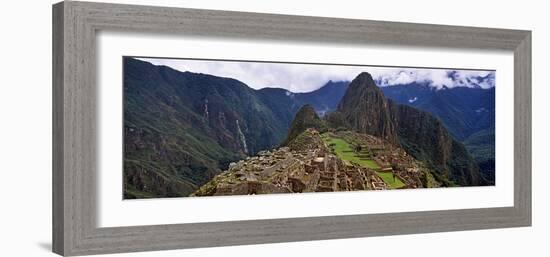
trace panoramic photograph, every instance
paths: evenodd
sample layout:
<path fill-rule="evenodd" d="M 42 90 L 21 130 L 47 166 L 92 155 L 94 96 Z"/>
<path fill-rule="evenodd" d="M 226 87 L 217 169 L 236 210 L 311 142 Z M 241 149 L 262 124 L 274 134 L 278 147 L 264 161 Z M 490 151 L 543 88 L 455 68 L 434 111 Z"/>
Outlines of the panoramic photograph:
<path fill-rule="evenodd" d="M 216 196 L 410 189 L 485 186 L 495 186 L 495 71 L 436 67 L 428 68 L 366 65 L 269 62 L 262 61 L 135 57 L 123 57 L 123 185 L 124 199 Z"/>

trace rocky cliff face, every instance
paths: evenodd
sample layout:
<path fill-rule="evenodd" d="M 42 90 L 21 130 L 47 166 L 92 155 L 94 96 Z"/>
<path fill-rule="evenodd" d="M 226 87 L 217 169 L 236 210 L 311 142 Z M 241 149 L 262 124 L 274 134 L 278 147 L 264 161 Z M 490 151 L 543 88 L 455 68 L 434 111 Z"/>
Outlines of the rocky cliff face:
<path fill-rule="evenodd" d="M 440 120 L 454 138 L 463 143 L 467 149 L 479 166 L 483 177 L 493 184 L 495 172 L 495 97 L 495 88 L 484 89 L 472 83 L 471 87 L 463 87 L 445 88 L 437 90 L 427 84 L 414 82 L 409 84 L 383 87 L 381 89 L 386 97 L 393 100 L 398 103 L 411 106 L 421 110 L 426 111 L 435 116 Z"/>
<path fill-rule="evenodd" d="M 396 121 L 391 110 L 389 101 L 385 98 L 383 94 L 376 85 L 369 73 L 364 72 L 358 75 L 350 84 L 338 107 L 338 112 L 342 113 L 349 126 L 355 131 L 372 135 L 379 137 L 391 142 L 397 143 Z"/>
<path fill-rule="evenodd" d="M 445 88 L 438 90 L 427 84 L 421 83 L 409 83 L 411 84 L 380 87 L 386 97 L 393 100 L 398 103 L 408 105 L 427 112 L 437 117 L 457 140 L 463 141 L 475 133 L 487 129 L 494 128 L 495 116 L 495 88 L 484 89 L 477 87 L 463 87 Z"/>
<path fill-rule="evenodd" d="M 430 114 L 412 107 L 398 104 L 386 98 L 368 73 L 361 73 L 357 78 L 353 80 L 339 106 L 338 110 L 344 118 L 350 128 L 356 131 L 380 137 L 395 144 L 401 145 L 406 151 L 417 159 L 425 162 L 438 172 L 442 181 L 449 185 L 455 184 L 463 186 L 473 186 L 487 184 L 480 176 L 479 168 L 464 146 L 452 138 L 441 122 Z"/>
<path fill-rule="evenodd" d="M 430 114 L 406 105 L 395 105 L 394 103 L 393 107 L 398 123 L 398 135 L 401 146 L 418 159 L 424 161 L 446 178 L 458 185 L 465 186 L 470 186 L 485 185 L 486 183 L 482 178 L 477 164 L 468 152 L 463 144 L 453 139 L 440 121 Z"/>

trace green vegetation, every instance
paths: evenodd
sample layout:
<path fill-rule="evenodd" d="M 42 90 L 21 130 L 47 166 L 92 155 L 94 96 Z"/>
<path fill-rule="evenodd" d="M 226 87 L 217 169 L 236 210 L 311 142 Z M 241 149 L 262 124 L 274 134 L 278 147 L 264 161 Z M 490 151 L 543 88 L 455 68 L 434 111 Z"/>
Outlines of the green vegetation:
<path fill-rule="evenodd" d="M 384 181 L 387 184 L 392 188 L 400 188 L 406 185 L 398 178 L 393 176 L 393 172 L 380 172 L 380 166 L 372 159 L 368 158 L 370 154 L 367 149 L 363 148 L 358 152 L 354 151 L 352 146 L 346 140 L 339 138 L 330 136 L 327 132 L 321 135 L 324 142 L 329 145 L 336 155 L 343 160 L 365 167 L 369 168 L 375 171 Z"/>
<path fill-rule="evenodd" d="M 392 188 L 400 188 L 405 186 L 405 185 L 399 178 L 395 177 L 394 177 L 392 172 L 376 172 L 378 176 L 380 176 L 384 181 L 386 183 Z"/>
<path fill-rule="evenodd" d="M 124 190 L 124 199 L 138 199 L 155 198 L 155 195 L 147 192 L 141 191 L 143 190 L 138 190 L 134 187 L 130 185 L 128 185 Z"/>
<path fill-rule="evenodd" d="M 423 174 L 422 178 L 421 176 L 422 182 L 425 188 L 431 188 L 435 187 L 439 184 L 430 170 L 424 167 L 422 167 L 421 170 Z"/>
<path fill-rule="evenodd" d="M 353 151 L 352 147 L 344 139 L 332 137 L 326 134 L 323 134 L 323 139 L 327 144 L 332 145 L 332 150 L 333 148 L 335 154 L 343 160 L 347 161 L 375 170 L 379 170 L 380 168 L 378 164 L 374 160 L 365 158 L 359 157 L 357 153 Z"/>
<path fill-rule="evenodd" d="M 464 141 L 464 143 L 467 148 L 478 162 L 493 159 L 494 161 L 495 151 L 495 137 L 494 128 L 483 130 L 473 134 Z"/>

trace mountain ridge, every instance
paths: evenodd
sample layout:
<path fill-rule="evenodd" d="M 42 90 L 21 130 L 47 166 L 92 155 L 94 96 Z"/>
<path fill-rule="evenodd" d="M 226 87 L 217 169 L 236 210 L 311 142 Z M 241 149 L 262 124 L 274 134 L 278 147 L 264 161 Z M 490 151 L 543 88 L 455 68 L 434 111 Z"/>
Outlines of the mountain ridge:
<path fill-rule="evenodd" d="M 124 58 L 124 131 L 125 135 L 124 164 L 125 198 L 166 196 L 167 197 L 186 196 L 220 172 L 232 161 L 274 146 L 280 143 L 286 135 L 287 125 L 278 121 L 280 118 L 257 96 L 256 92 L 238 80 L 188 72 L 180 72 L 165 66 L 158 66 L 131 58 Z"/>
<path fill-rule="evenodd" d="M 356 131 L 380 137 L 385 140 L 395 143 L 398 142 L 394 118 L 388 107 L 390 104 L 376 85 L 371 75 L 366 72 L 362 72 L 350 83 L 344 96 L 337 107 L 337 111 L 343 114 L 344 118 L 352 128 Z"/>

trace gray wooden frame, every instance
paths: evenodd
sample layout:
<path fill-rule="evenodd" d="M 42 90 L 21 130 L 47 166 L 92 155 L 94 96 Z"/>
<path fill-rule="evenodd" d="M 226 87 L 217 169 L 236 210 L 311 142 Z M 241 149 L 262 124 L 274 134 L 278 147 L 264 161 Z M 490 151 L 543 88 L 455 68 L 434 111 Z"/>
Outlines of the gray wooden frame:
<path fill-rule="evenodd" d="M 53 251 L 62 255 L 77 255 L 250 244 L 420 233 L 527 226 L 531 226 L 531 31 L 526 31 L 343 19 L 219 11 L 64 1 L 53 6 Z M 501 50 L 514 51 L 514 147 L 514 206 L 510 207 L 417 212 L 261 220 L 103 228 L 96 227 L 96 81 L 96 33 L 101 30 L 164 33 L 200 36 L 231 37 L 310 42 L 336 42 L 352 44 L 381 44 L 434 47 Z"/>

